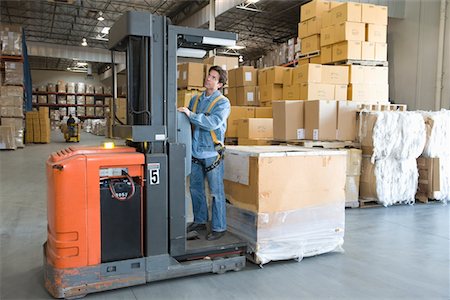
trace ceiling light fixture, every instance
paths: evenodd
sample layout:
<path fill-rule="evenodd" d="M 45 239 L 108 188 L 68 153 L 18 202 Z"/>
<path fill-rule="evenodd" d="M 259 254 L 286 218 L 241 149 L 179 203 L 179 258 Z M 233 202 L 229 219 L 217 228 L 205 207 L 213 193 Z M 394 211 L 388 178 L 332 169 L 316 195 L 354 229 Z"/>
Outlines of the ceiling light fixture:
<path fill-rule="evenodd" d="M 241 54 L 238 59 L 239 62 L 243 62 L 243 57 Z"/>
<path fill-rule="evenodd" d="M 97 19 L 99 21 L 104 21 L 105 19 L 103 16 L 102 10 L 101 12 L 100 10 L 99 15 Z"/>
<path fill-rule="evenodd" d="M 84 39 L 83 37 L 81 45 L 83 46 L 87 46 L 88 45 L 85 37 Z"/>
<path fill-rule="evenodd" d="M 107 34 L 109 33 L 110 27 L 104 27 L 101 31 L 101 33 L 106 35 Z"/>
<path fill-rule="evenodd" d="M 198 58 L 203 58 L 206 54 L 206 50 L 201 49 L 185 48 L 178 48 L 177 51 L 177 56 L 185 57 Z"/>

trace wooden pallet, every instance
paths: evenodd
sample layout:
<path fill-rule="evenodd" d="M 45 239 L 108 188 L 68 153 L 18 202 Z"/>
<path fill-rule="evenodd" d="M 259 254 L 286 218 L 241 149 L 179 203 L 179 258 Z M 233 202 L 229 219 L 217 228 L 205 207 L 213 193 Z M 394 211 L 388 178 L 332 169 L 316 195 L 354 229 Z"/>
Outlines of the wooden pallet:
<path fill-rule="evenodd" d="M 353 148 L 360 148 L 360 143 L 355 142 L 351 141 L 325 141 L 303 140 L 290 140 L 285 142 L 287 144 L 305 147 L 308 148 L 319 148 L 332 149 Z"/>
<path fill-rule="evenodd" d="M 428 197 L 426 194 L 422 193 L 417 193 L 415 197 L 415 198 L 418 202 L 426 204 L 431 203 L 435 203 L 440 202 L 440 200 L 429 198 Z"/>
<path fill-rule="evenodd" d="M 261 138 L 257 139 L 239 138 L 238 139 L 238 145 L 252 146 L 256 145 L 260 146 L 271 145 L 280 145 L 280 142 L 275 141 L 271 139 L 267 139 Z"/>
<path fill-rule="evenodd" d="M 8 61 L 19 62 L 23 62 L 23 56 L 15 55 L 9 55 L 3 54 L 0 56 L 0 60 L 3 61 Z"/>
<path fill-rule="evenodd" d="M 236 138 L 226 137 L 225 140 L 225 145 L 238 145 L 238 138 Z"/>
<path fill-rule="evenodd" d="M 351 201 L 347 202 L 346 200 L 345 204 L 345 208 L 359 208 L 360 206 L 360 205 L 359 201 Z"/>
<path fill-rule="evenodd" d="M 383 206 L 376 200 L 372 199 L 359 199 L 359 207 L 362 208 L 379 207 Z"/>
<path fill-rule="evenodd" d="M 373 104 L 368 103 L 366 104 L 361 104 L 358 106 L 358 110 L 361 111 L 406 111 L 407 109 L 407 105 L 405 104 L 392 104 L 388 103 L 384 104 L 383 103 Z"/>
<path fill-rule="evenodd" d="M 316 50 L 316 51 L 311 52 L 303 54 L 304 53 L 300 53 L 297 60 L 304 59 L 304 58 L 308 58 L 315 57 L 320 55 L 320 50 Z"/>
<path fill-rule="evenodd" d="M 333 62 L 328 63 L 328 64 L 335 65 L 352 65 L 371 66 L 375 66 L 386 67 L 388 66 L 388 62 L 386 61 L 379 61 L 359 60 L 355 60 L 352 59 L 348 60 L 344 60 Z"/>

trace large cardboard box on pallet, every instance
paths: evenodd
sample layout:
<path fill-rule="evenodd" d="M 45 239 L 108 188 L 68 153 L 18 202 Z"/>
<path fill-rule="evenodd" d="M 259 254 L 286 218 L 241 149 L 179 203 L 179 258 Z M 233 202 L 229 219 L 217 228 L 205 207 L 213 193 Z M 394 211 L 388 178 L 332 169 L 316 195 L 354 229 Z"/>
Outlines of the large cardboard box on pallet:
<path fill-rule="evenodd" d="M 226 137 L 229 138 L 234 138 L 238 137 L 238 133 L 237 131 L 238 125 L 238 120 L 240 119 L 253 118 L 255 115 L 255 108 L 253 107 L 239 106 L 231 106 L 231 111 L 230 115 L 227 120 L 227 126 Z"/>
<path fill-rule="evenodd" d="M 273 111 L 272 107 L 255 107 L 255 113 L 254 117 L 257 118 L 273 118 Z"/>
<path fill-rule="evenodd" d="M 269 102 L 273 100 L 281 100 L 283 95 L 283 85 L 281 84 L 272 84 L 270 85 L 263 85 L 259 87 L 260 89 L 260 102 Z"/>
<path fill-rule="evenodd" d="M 300 87 L 300 100 L 334 100 L 335 86 L 331 84 L 315 83 L 303 83 Z"/>
<path fill-rule="evenodd" d="M 300 91 L 301 85 L 299 84 L 295 84 L 291 85 L 283 85 L 283 94 L 282 99 L 287 100 L 299 100 L 300 98 Z"/>
<path fill-rule="evenodd" d="M 286 68 L 287 67 L 275 66 L 273 67 L 271 67 L 265 70 L 266 74 L 266 83 L 267 85 L 274 84 L 283 84 L 283 77 L 284 71 Z"/>
<path fill-rule="evenodd" d="M 228 71 L 239 67 L 238 57 L 217 56 L 213 56 L 203 60 L 203 63 L 212 66 L 216 65 L 221 67 L 223 69 Z"/>
<path fill-rule="evenodd" d="M 373 42 L 365 42 L 365 41 L 361 43 L 361 59 L 364 60 L 375 60 L 375 43 Z"/>
<path fill-rule="evenodd" d="M 330 26 L 321 28 L 320 43 L 321 47 L 322 47 L 336 43 L 335 42 L 335 26 L 333 25 Z"/>
<path fill-rule="evenodd" d="M 346 161 L 346 153 L 342 151 L 313 150 L 290 146 L 286 147 L 280 146 L 252 147 L 232 147 L 227 147 L 227 154 L 225 158 L 225 193 L 232 204 L 238 207 L 260 213 L 285 212 L 305 208 L 325 205 L 333 203 L 343 203 L 345 199 Z M 330 178 L 333 178 L 333 185 L 329 183 Z"/>
<path fill-rule="evenodd" d="M 191 99 L 195 96 L 199 95 L 202 92 L 195 90 L 178 90 L 177 93 L 177 107 L 188 107 Z"/>
<path fill-rule="evenodd" d="M 366 24 L 365 31 L 365 40 L 369 42 L 387 43 L 387 27 L 386 25 L 370 24 Z"/>
<path fill-rule="evenodd" d="M 305 101 L 272 101 L 273 117 L 273 135 L 275 140 L 288 141 L 286 140 L 305 139 L 304 120 L 304 105 Z"/>
<path fill-rule="evenodd" d="M 336 140 L 336 130 L 337 106 L 335 100 L 329 101 L 320 100 L 316 101 L 305 101 L 305 138 L 309 140 Z"/>
<path fill-rule="evenodd" d="M 328 45 L 326 46 L 322 46 L 321 49 L 321 64 L 325 64 L 330 63 L 333 61 L 332 58 L 332 45 Z"/>
<path fill-rule="evenodd" d="M 348 76 L 349 78 L 348 72 L 349 74 L 348 66 L 331 66 L 323 65 L 322 68 L 321 83 L 328 84 L 341 85 L 348 84 Z"/>

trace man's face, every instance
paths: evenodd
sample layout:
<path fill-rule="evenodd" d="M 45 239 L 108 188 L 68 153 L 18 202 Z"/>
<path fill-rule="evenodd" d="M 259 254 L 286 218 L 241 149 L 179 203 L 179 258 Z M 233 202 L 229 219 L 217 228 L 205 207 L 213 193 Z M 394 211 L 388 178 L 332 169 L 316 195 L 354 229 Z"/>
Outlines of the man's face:
<path fill-rule="evenodd" d="M 205 82 L 204 85 L 206 89 L 210 89 L 217 90 L 221 88 L 222 87 L 222 83 L 219 83 L 219 77 L 220 79 L 219 73 L 215 70 L 210 70 L 209 75 L 205 78 Z"/>

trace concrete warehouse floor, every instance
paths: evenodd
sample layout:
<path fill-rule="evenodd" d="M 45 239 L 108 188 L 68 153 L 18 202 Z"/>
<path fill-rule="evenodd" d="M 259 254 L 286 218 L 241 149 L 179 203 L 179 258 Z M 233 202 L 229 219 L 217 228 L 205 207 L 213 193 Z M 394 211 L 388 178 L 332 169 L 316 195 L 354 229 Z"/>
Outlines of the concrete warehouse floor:
<path fill-rule="evenodd" d="M 239 272 L 229 272 L 223 275 L 209 274 L 164 281 L 112 291 L 87 295 L 87 299 L 289 299 L 450 299 L 449 280 L 450 265 L 449 244 L 449 207 L 436 202 L 427 205 L 397 206 L 388 208 L 346 209 L 345 253 L 331 253 L 305 259 L 300 262 L 290 261 L 272 262 L 261 268 L 248 262 L 247 267 Z M 46 239 L 46 185 L 45 162 L 50 153 L 68 146 L 59 132 L 53 132 L 52 144 L 27 145 L 24 149 L 0 152 L 0 163 L 1 269 L 0 299 L 52 299 L 43 286 L 42 245 Z M 100 144 L 105 138 L 83 133 L 80 144 Z"/>

